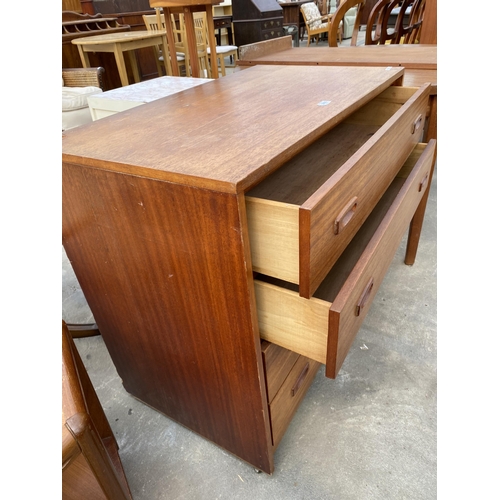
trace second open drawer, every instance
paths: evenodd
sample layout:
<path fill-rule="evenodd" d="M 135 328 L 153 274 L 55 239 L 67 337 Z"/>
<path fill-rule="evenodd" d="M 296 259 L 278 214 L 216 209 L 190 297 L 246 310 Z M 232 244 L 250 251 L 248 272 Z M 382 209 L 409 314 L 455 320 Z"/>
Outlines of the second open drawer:
<path fill-rule="evenodd" d="M 299 295 L 310 298 L 368 216 L 396 175 L 422 134 L 429 91 L 428 85 L 420 88 L 390 87 L 290 160 L 262 182 L 246 194 L 246 201 L 253 269 L 257 272 L 299 285 Z"/>
<path fill-rule="evenodd" d="M 415 212 L 430 180 L 435 147 L 435 141 L 431 140 L 428 145 L 418 143 L 394 180 L 368 218 L 311 298 L 309 299 L 300 296 L 296 285 L 259 274 L 254 280 L 261 338 L 296 352 L 326 365 L 326 377 L 335 378 L 357 333 Z"/>

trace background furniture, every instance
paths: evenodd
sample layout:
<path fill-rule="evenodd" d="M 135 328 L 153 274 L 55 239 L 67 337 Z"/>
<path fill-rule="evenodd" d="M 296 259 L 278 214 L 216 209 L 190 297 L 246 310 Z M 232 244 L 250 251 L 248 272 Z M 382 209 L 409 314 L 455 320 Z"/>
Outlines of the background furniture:
<path fill-rule="evenodd" d="M 171 61 L 171 56 L 169 52 L 167 57 L 165 57 L 160 46 L 155 46 L 156 59 L 158 66 L 158 73 L 160 76 L 164 74 L 167 75 L 172 75 L 173 71 Z M 143 19 L 147 30 L 152 32 L 160 30 L 166 32 L 164 15 L 157 13 L 153 14 L 143 15 Z M 185 62 L 185 54 L 176 51 L 176 55 L 177 63 L 181 70 L 189 76 L 189 67 Z M 158 21 L 158 16 L 160 19 L 160 25 Z M 161 63 L 164 65 L 162 70 Z"/>
<path fill-rule="evenodd" d="M 116 89 L 94 96 L 90 97 L 88 101 L 91 115 L 93 120 L 98 120 L 112 115 L 162 98 L 183 91 L 210 81 L 210 79 L 182 77 L 165 76 Z"/>
<path fill-rule="evenodd" d="M 304 4 L 310 2 L 310 0 L 297 0 L 299 1 L 285 2 L 279 2 L 281 7 L 283 10 L 283 26 L 294 26 L 297 28 L 298 36 L 297 41 L 298 39 L 302 40 L 305 28 L 305 24 L 304 19 L 301 13 L 300 7 Z M 299 46 L 298 41 L 296 46 Z"/>
<path fill-rule="evenodd" d="M 372 9 L 367 21 L 365 33 L 365 45 L 369 45 L 384 44 L 388 42 L 396 41 L 397 37 L 397 31 L 393 28 L 389 27 L 389 18 L 392 11 L 399 3 L 400 0 L 379 0 Z"/>
<path fill-rule="evenodd" d="M 77 46 L 71 41 L 81 38 L 98 34 L 113 33 L 121 33 L 131 31 L 131 26 L 120 23 L 116 17 L 112 16 L 104 16 L 100 14 L 91 15 L 87 14 L 80 14 L 76 12 L 62 11 L 62 68 L 84 68 Z M 107 70 L 103 78 L 104 85 L 106 89 L 110 89 L 115 88 L 121 85 L 114 57 L 112 54 L 90 54 L 89 58 L 89 67 L 102 67 Z"/>
<path fill-rule="evenodd" d="M 261 470 L 272 473 L 276 448 L 321 363 L 326 363 L 326 376 L 335 377 L 415 210 L 421 208 L 431 173 L 434 145 L 419 144 L 430 85 L 417 89 L 399 88 L 404 72 L 403 68 L 349 67 L 256 66 L 216 81 L 179 93 L 68 133 L 63 140 L 63 243 L 126 390 L 142 401 Z M 343 267 L 332 275 L 348 277 L 333 303 L 313 295 L 336 262 Z M 264 194 L 277 187 L 304 200 L 291 206 Z M 277 263 L 296 276 L 287 280 L 291 288 L 275 283 L 276 273 L 270 268 Z M 296 315 L 312 308 L 319 314 L 320 321 Z M 261 339 L 274 344 L 275 355 L 269 357 Z M 272 309 L 291 300 L 294 305 L 285 311 Z M 278 251 L 280 259 L 266 258 L 266 254 Z M 302 168 L 314 162 L 315 170 Z M 278 293 L 281 301 L 267 297 Z"/>
<path fill-rule="evenodd" d="M 216 54 L 215 42 L 215 38 L 212 6 L 218 2 L 218 0 L 150 0 L 151 7 L 162 8 L 166 19 L 170 18 L 172 14 L 180 14 L 184 16 L 185 36 L 187 40 L 187 58 L 191 66 L 191 76 L 196 77 L 204 76 L 200 70 L 198 44 L 195 23 L 193 17 L 193 13 L 198 12 L 205 12 L 207 25 L 209 33 L 208 40 L 208 45 L 212 53 Z M 175 53 L 176 44 L 171 23 L 166 23 L 166 27 L 168 46 L 171 53 Z M 212 58 L 211 65 L 212 78 L 218 78 L 217 62 L 216 58 Z M 179 71 L 176 59 L 172 59 L 173 76 L 179 76 Z"/>
<path fill-rule="evenodd" d="M 395 37 L 396 39 L 394 43 L 402 43 L 406 44 L 417 43 L 419 42 L 420 34 L 422 27 L 424 11 L 425 11 L 426 0 L 403 0 L 401 6 L 401 11 L 397 19 L 395 29 L 396 33 Z M 403 22 L 402 12 L 407 10 L 410 7 L 410 11 L 408 23 Z"/>
<path fill-rule="evenodd" d="M 308 2 L 301 5 L 300 10 L 304 19 L 308 37 L 307 42 L 307 46 L 309 46 L 312 39 L 316 39 L 316 44 L 318 44 L 320 37 L 325 34 L 329 37 L 330 27 L 333 15 L 321 15 L 318 6 L 313 2 Z M 339 25 L 336 32 L 332 32 L 332 36 L 338 37 L 341 42 L 341 29 Z"/>
<path fill-rule="evenodd" d="M 128 485 L 118 452 L 118 446 L 107 419 L 67 327 L 63 320 L 62 327 L 62 492 L 64 500 L 110 500 L 132 500 Z"/>
<path fill-rule="evenodd" d="M 147 31 L 139 31 L 120 33 L 108 33 L 101 35 L 96 35 L 72 40 L 72 43 L 78 46 L 79 53 L 84 67 L 90 67 L 89 52 L 102 52 L 115 54 L 114 55 L 122 87 L 128 85 L 129 81 L 124 56 L 124 52 L 128 53 L 130 63 L 136 83 L 141 80 L 136 58 L 134 52 L 137 49 L 149 47 L 154 51 L 156 46 L 160 45 L 163 46 L 163 53 L 167 53 L 167 46 L 164 32 L 151 32 Z"/>
<path fill-rule="evenodd" d="M 341 33 L 342 39 L 347 39 L 352 37 L 353 32 L 357 14 L 357 7 L 353 7 L 346 12 L 342 20 L 341 26 Z M 338 5 L 337 0 L 332 0 L 331 2 L 327 2 L 322 5 L 326 6 L 325 11 L 333 15 L 337 9 Z"/>
<path fill-rule="evenodd" d="M 291 39 L 289 38 L 278 42 L 273 40 L 266 42 L 262 42 L 240 48 L 240 59 L 237 66 L 244 67 L 258 65 L 290 65 L 363 66 L 405 66 L 404 84 L 408 86 L 420 86 L 427 82 L 431 83 L 428 108 L 425 141 L 437 138 L 437 45 L 416 44 L 404 45 L 400 44 L 383 46 L 377 45 L 331 48 L 327 47 L 301 48 L 297 50 L 292 47 Z"/>
<path fill-rule="evenodd" d="M 226 30 L 227 38 L 227 45 L 233 45 L 232 19 L 232 15 L 225 16 L 218 16 L 213 18 L 214 24 L 214 29 L 216 33 L 216 37 L 217 45 L 223 45 L 223 30 Z"/>
<path fill-rule="evenodd" d="M 437 0 L 426 0 L 425 15 L 422 25 L 422 28 L 419 40 L 421 44 L 437 44 Z"/>
<path fill-rule="evenodd" d="M 283 36 L 283 10 L 276 0 L 238 0 L 232 5 L 233 17 L 233 25 L 235 40 L 235 44 L 239 46 Z"/>
<path fill-rule="evenodd" d="M 216 65 L 222 76 L 226 76 L 225 65 L 225 57 L 229 57 L 231 66 L 238 58 L 238 47 L 233 45 L 222 45 L 224 46 L 215 45 L 215 52 L 212 53 L 212 48 L 210 45 L 210 31 L 208 28 L 207 20 L 205 12 L 199 12 L 193 14 L 196 35 L 200 46 L 204 46 L 208 59 L 211 60 L 211 55 L 215 53 Z M 213 64 L 207 65 L 207 76 L 214 78 L 211 71 Z"/>
<path fill-rule="evenodd" d="M 88 97 L 102 92 L 103 88 L 103 68 L 90 68 L 86 69 L 80 68 L 62 69 L 62 81 L 63 85 L 62 92 L 62 130 L 64 131 L 91 122 L 92 120 L 88 104 Z"/>
<path fill-rule="evenodd" d="M 361 23 L 361 18 L 364 12 L 365 0 L 344 0 L 336 9 L 330 24 L 330 30 L 328 38 L 330 48 L 331 47 L 337 47 L 337 36 L 335 36 L 341 28 L 346 15 L 351 9 L 356 8 L 356 18 L 352 27 L 351 42 L 351 46 L 356 46 L 358 33 Z"/>

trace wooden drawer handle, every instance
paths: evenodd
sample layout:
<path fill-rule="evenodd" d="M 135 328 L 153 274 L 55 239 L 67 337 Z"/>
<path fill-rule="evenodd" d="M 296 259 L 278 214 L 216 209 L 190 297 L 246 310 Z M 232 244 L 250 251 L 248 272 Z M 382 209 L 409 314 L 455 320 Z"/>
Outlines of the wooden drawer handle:
<path fill-rule="evenodd" d="M 303 369 L 297 380 L 291 390 L 291 397 L 295 396 L 298 392 L 301 386 L 304 381 L 309 370 L 309 362 L 308 362 Z"/>
<path fill-rule="evenodd" d="M 419 187 L 418 191 L 420 192 L 426 188 L 429 178 L 429 172 L 427 172 L 424 177 L 421 181 L 419 185 Z"/>
<path fill-rule="evenodd" d="M 346 205 L 339 214 L 335 220 L 334 225 L 334 234 L 337 235 L 343 230 L 353 217 L 355 212 L 357 208 L 357 197 L 353 197 Z"/>
<path fill-rule="evenodd" d="M 360 315 L 362 310 L 366 304 L 373 288 L 374 284 L 374 278 L 371 278 L 369 282 L 363 291 L 361 295 L 357 305 L 356 304 L 355 316 L 359 316 Z"/>
<path fill-rule="evenodd" d="M 419 130 L 422 124 L 423 120 L 423 116 L 424 115 L 420 114 L 412 125 L 411 132 L 411 134 L 413 134 L 418 130 Z"/>

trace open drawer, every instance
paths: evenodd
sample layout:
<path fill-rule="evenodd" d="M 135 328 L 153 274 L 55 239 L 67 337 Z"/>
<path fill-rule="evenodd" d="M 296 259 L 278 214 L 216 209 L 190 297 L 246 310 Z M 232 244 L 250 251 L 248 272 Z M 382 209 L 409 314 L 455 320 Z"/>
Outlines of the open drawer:
<path fill-rule="evenodd" d="M 257 272 L 299 285 L 299 295 L 310 298 L 376 205 L 417 143 L 421 140 L 430 86 L 426 85 L 420 88 L 390 87 L 290 160 L 246 194 L 246 202 L 253 270 Z"/>
<path fill-rule="evenodd" d="M 296 352 L 326 365 L 326 377 L 335 378 L 362 323 L 420 201 L 430 180 L 435 147 L 435 140 L 427 144 L 417 144 L 402 168 L 368 218 L 311 298 L 307 299 L 300 296 L 296 285 L 260 275 L 254 281 L 261 338 Z"/>

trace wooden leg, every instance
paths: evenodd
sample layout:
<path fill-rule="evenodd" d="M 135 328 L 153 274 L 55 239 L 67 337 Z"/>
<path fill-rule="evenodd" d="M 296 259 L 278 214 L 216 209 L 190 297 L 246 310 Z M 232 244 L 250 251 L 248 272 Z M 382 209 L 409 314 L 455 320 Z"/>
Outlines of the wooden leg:
<path fill-rule="evenodd" d="M 221 75 L 224 76 L 226 75 L 225 66 L 224 56 L 222 53 L 219 58 L 220 58 Z"/>
<path fill-rule="evenodd" d="M 115 44 L 114 49 L 114 53 L 117 66 L 122 86 L 128 86 L 129 84 L 126 68 L 125 62 L 122 49 L 118 44 Z"/>
<path fill-rule="evenodd" d="M 216 48 L 214 28 L 212 5 L 206 4 L 206 17 L 208 29 L 208 36 L 210 51 L 211 56 L 210 59 L 212 74 L 212 78 L 218 78 L 218 68 L 216 52 Z"/>
<path fill-rule="evenodd" d="M 200 77 L 200 70 L 197 47 L 193 14 L 189 6 L 183 8 L 187 42 L 189 57 L 189 61 L 191 65 L 191 72 L 193 77 L 198 78 Z"/>
<path fill-rule="evenodd" d="M 136 55 L 134 50 L 129 50 L 128 53 L 129 60 L 131 65 L 132 71 L 134 77 L 134 81 L 135 83 L 139 83 L 141 81 L 137 62 Z"/>
<path fill-rule="evenodd" d="M 165 18 L 166 34 L 166 39 L 168 42 L 168 48 L 164 39 L 163 46 L 164 60 L 167 69 L 167 64 L 171 66 L 172 72 L 172 76 L 180 76 L 180 74 L 176 56 L 175 41 L 171 21 L 171 12 L 169 8 L 165 7 L 163 9 Z M 170 62 L 166 62 L 169 56 L 170 54 Z"/>
<path fill-rule="evenodd" d="M 428 184 L 426 191 L 423 196 L 411 221 L 409 229 L 406 251 L 405 259 L 404 261 L 406 265 L 413 265 L 415 261 L 421 232 L 430 189 L 436 160 L 436 151 L 435 151 Z"/>
<path fill-rule="evenodd" d="M 86 68 L 91 68 L 89 58 L 87 52 L 86 53 L 81 45 L 78 45 L 78 49 L 82 63 L 83 67 Z"/>

